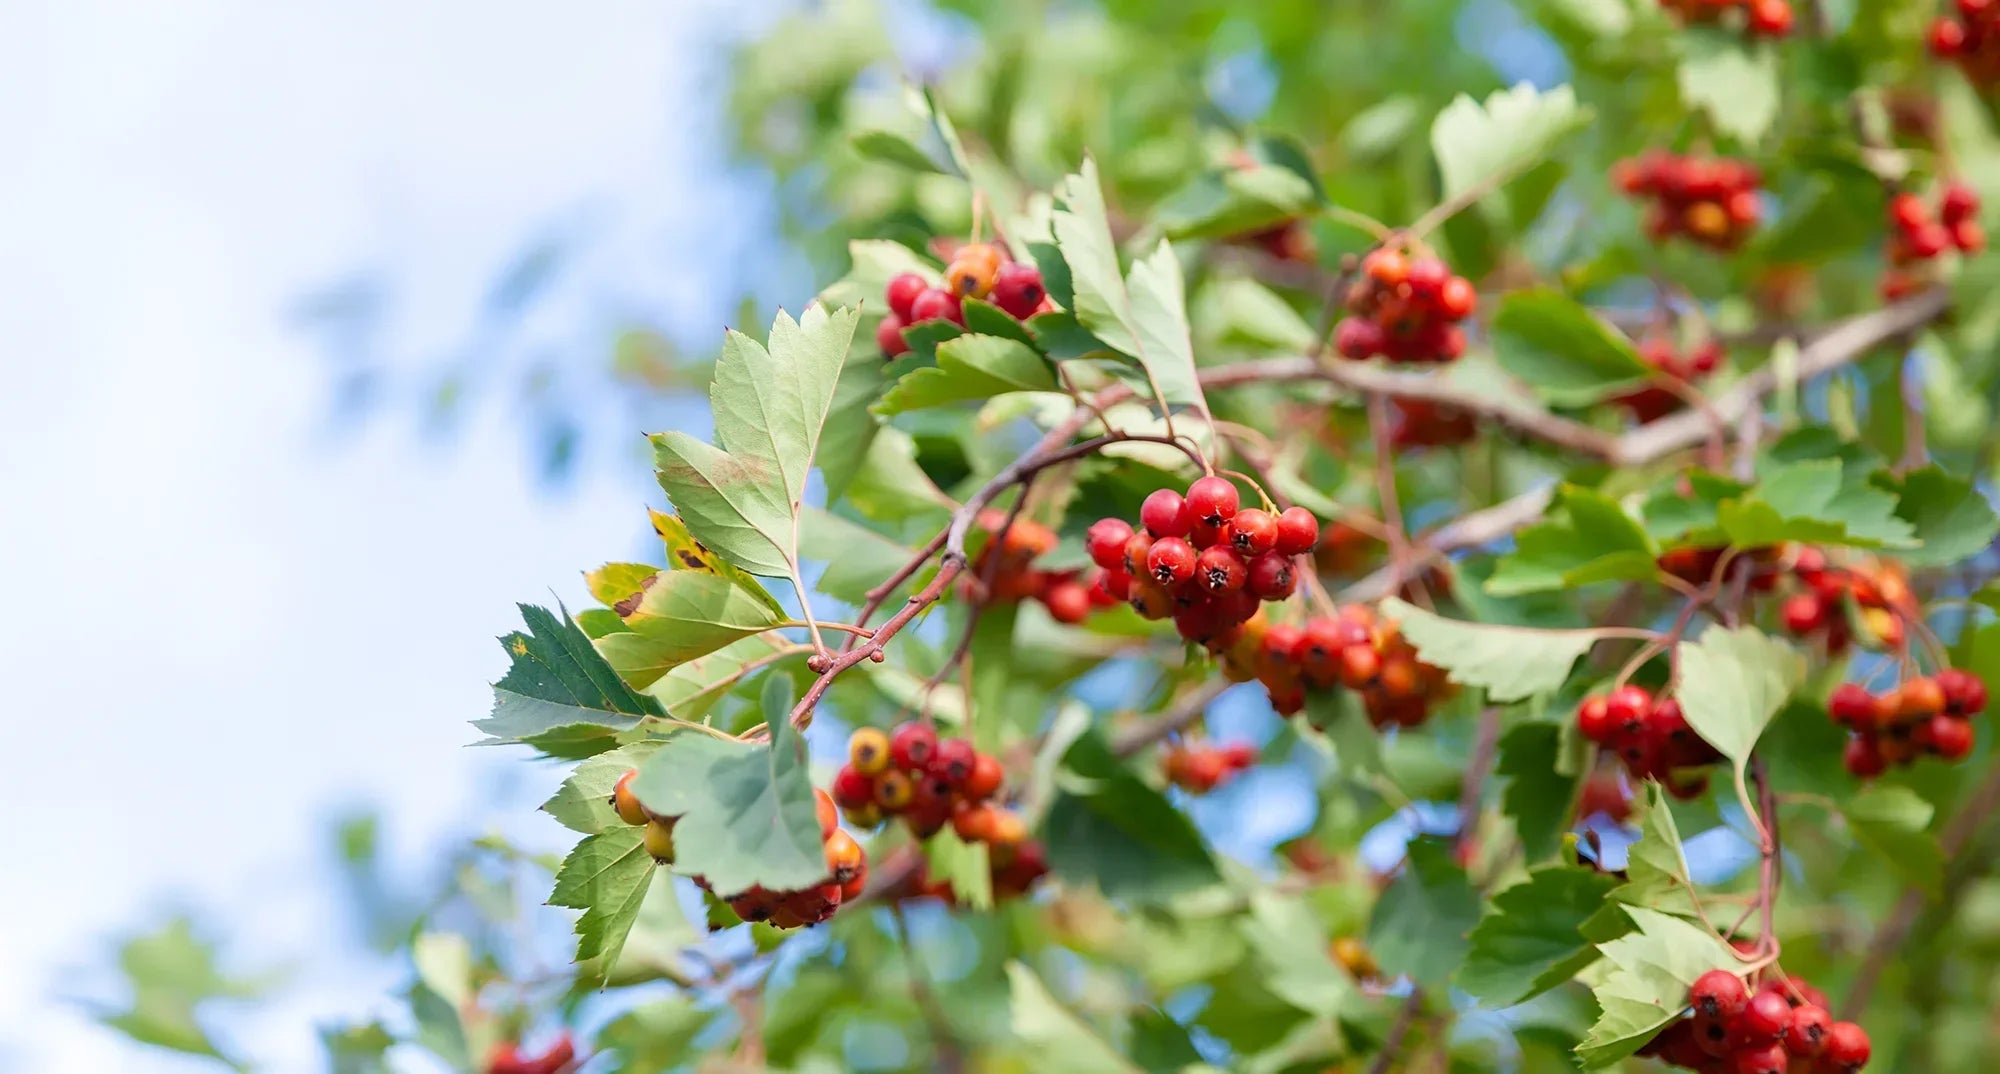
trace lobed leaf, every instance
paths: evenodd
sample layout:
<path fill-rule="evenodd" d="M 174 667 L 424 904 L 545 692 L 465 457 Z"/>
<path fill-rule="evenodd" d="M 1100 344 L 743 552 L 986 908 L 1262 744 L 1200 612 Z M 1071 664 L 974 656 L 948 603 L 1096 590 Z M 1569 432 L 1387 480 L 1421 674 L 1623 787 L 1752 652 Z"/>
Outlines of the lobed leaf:
<path fill-rule="evenodd" d="M 1598 958 L 1598 952 L 1584 937 L 1580 928 L 1602 908 L 1616 880 L 1598 871 L 1554 864 L 1530 872 L 1526 880 L 1499 893 L 1492 900 L 1491 909 L 1470 934 L 1468 956 L 1456 975 L 1456 985 L 1494 1008 L 1519 1004 L 1568 980 Z"/>
<path fill-rule="evenodd" d="M 1631 1055 L 1686 1008 L 1689 986 L 1702 974 L 1714 968 L 1738 968 L 1733 952 L 1711 932 L 1684 919 L 1633 905 L 1626 910 L 1637 931 L 1598 946 L 1602 956 L 1616 967 L 1593 989 L 1601 1011 L 1586 1040 L 1575 1051 L 1585 1069 L 1603 1068 Z"/>
<path fill-rule="evenodd" d="M 1417 650 L 1422 660 L 1446 671 L 1453 682 L 1485 689 L 1492 701 L 1510 702 L 1556 691 L 1565 683 L 1576 660 L 1607 633 L 1600 629 L 1555 630 L 1471 623 L 1444 618 L 1392 597 L 1382 604 L 1383 616 L 1398 623 L 1400 632 Z"/>
<path fill-rule="evenodd" d="M 1806 676 L 1806 660 L 1788 645 L 1747 626 L 1732 630 L 1716 627 L 1706 630 L 1697 641 L 1679 643 L 1677 658 L 1681 676 L 1677 696 L 1690 727 L 1740 768 L 1745 765 L 1765 727 Z"/>
<path fill-rule="evenodd" d="M 495 701 L 490 716 L 473 724 L 495 741 L 527 743 L 553 756 L 580 759 L 615 747 L 615 735 L 638 726 L 644 717 L 665 714 L 656 700 L 633 691 L 598 652 L 591 641 L 564 612 L 560 620 L 543 608 L 519 605 L 529 632 L 510 634 L 500 639 L 513 660 L 507 673 L 494 686 Z"/>
<path fill-rule="evenodd" d="M 1543 161 L 1558 141 L 1589 123 L 1591 111 L 1577 103 L 1573 89 L 1565 84 L 1543 93 L 1526 82 L 1492 93 L 1482 103 L 1460 94 L 1433 121 L 1429 139 L 1443 182 L 1443 197 L 1447 200 L 1459 198 L 1483 186 L 1495 186 Z"/>

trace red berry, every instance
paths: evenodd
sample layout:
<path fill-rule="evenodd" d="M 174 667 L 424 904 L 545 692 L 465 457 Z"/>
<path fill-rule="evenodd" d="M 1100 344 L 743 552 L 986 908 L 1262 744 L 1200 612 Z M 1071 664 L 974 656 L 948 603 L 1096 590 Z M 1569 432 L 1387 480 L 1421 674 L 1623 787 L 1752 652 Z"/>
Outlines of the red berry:
<path fill-rule="evenodd" d="M 1787 0 L 1753 0 L 1750 6 L 1748 28 L 1752 34 L 1770 37 L 1783 37 L 1790 33 L 1794 19 L 1794 12 Z"/>
<path fill-rule="evenodd" d="M 1268 669 L 1285 669 L 1297 663 L 1304 640 L 1303 631 L 1287 624 L 1274 624 L 1267 629 L 1260 643 L 1260 651 Z"/>
<path fill-rule="evenodd" d="M 1962 715 L 1974 715 L 1983 711 L 1987 701 L 1987 690 L 1982 680 L 1970 672 L 1954 668 L 1941 671 L 1934 677 L 1944 694 L 1948 711 Z"/>
<path fill-rule="evenodd" d="M 1734 1019 L 1750 1005 L 1750 994 L 1742 979 L 1726 970 L 1717 969 L 1706 972 L 1694 981 L 1689 990 L 1690 1002 L 1698 1016 L 1726 1021 Z"/>
<path fill-rule="evenodd" d="M 1255 557 L 1272 550 L 1276 547 L 1279 526 L 1277 518 L 1266 511 L 1255 508 L 1247 508 L 1239 511 L 1227 526 L 1230 546 L 1247 559 Z"/>
<path fill-rule="evenodd" d="M 1728 1074 L 1785 1074 L 1791 1059 L 1783 1045 L 1775 1044 L 1736 1052 L 1730 1060 L 1727 1070 Z"/>
<path fill-rule="evenodd" d="M 1578 730 L 1586 740 L 1600 744 L 1608 744 L 1618 729 L 1618 725 L 1611 718 L 1607 700 L 1603 695 L 1586 698 L 1580 705 L 1578 711 Z"/>
<path fill-rule="evenodd" d="M 931 287 L 921 275 L 913 273 L 903 273 L 891 279 L 886 287 L 886 298 L 889 309 L 896 318 L 906 323 L 912 320 L 913 305 L 918 296 Z"/>
<path fill-rule="evenodd" d="M 1931 748 L 1940 758 L 1953 761 L 1962 759 L 1970 753 L 1974 745 L 1975 736 L 1969 721 L 1959 717 L 1941 714 L 1933 717 L 1928 721 L 1925 730 Z"/>
<path fill-rule="evenodd" d="M 1165 537 L 1153 543 L 1147 554 L 1145 568 L 1148 575 L 1159 584 L 1169 586 L 1177 585 L 1193 577 L 1197 568 L 1198 555 L 1192 546 L 1178 537 Z"/>
<path fill-rule="evenodd" d="M 939 741 L 927 766 L 927 773 L 943 781 L 954 790 L 960 788 L 972 775 L 978 754 L 971 742 L 962 738 L 952 738 Z"/>
<path fill-rule="evenodd" d="M 959 296 L 939 288 L 927 288 L 912 302 L 910 320 L 912 324 L 935 320 L 944 320 L 963 327 L 963 314 Z"/>
<path fill-rule="evenodd" d="M 1438 308 L 1443 315 L 1453 321 L 1461 320 L 1470 315 L 1475 307 L 1477 296 L 1473 285 L 1463 277 L 1452 276 L 1443 285 L 1438 294 Z"/>
<path fill-rule="evenodd" d="M 1793 1010 L 1782 996 L 1774 992 L 1761 991 L 1750 998 L 1749 1003 L 1737 1017 L 1731 1020 L 1730 1035 L 1740 1048 L 1761 1048 L 1776 1043 L 1789 1027 Z"/>
<path fill-rule="evenodd" d="M 1653 699 L 1647 691 L 1634 685 L 1627 685 L 1616 690 L 1606 697 L 1607 717 L 1616 732 L 1636 733 L 1642 731 L 1646 718 L 1653 708 Z"/>
<path fill-rule="evenodd" d="M 1952 245 L 1965 253 L 1977 253 L 1983 249 L 1986 241 L 1983 229 L 1976 219 L 1963 219 L 1949 226 L 1948 231 Z"/>
<path fill-rule="evenodd" d="M 896 728 L 891 737 L 891 757 L 895 766 L 907 772 L 921 772 L 926 768 L 935 752 L 938 742 L 936 731 L 931 725 L 914 721 L 904 723 Z"/>
<path fill-rule="evenodd" d="M 1833 1074 L 1849 1074 L 1864 1067 L 1871 1054 L 1871 1043 L 1865 1030 L 1853 1022 L 1836 1022 L 1828 1030 L 1819 1061 L 1820 1069 Z"/>
<path fill-rule="evenodd" d="M 994 304 L 1017 319 L 1025 320 L 1036 312 L 1046 294 L 1039 268 L 1024 262 L 1009 262 L 999 269 L 989 297 Z"/>
<path fill-rule="evenodd" d="M 1952 245 L 1952 233 L 1939 224 L 1928 223 L 1905 236 L 1909 252 L 1917 259 L 1927 259 L 1936 257 Z"/>
<path fill-rule="evenodd" d="M 1850 737 L 1843 751 L 1843 766 L 1854 776 L 1864 779 L 1872 778 L 1885 772 L 1888 762 L 1881 749 L 1878 739 L 1872 735 L 1855 735 Z"/>
<path fill-rule="evenodd" d="M 1132 535 L 1134 529 L 1122 519 L 1104 518 L 1093 524 L 1086 533 L 1086 546 L 1089 556 L 1096 565 L 1108 571 L 1123 567 L 1124 547 Z"/>
<path fill-rule="evenodd" d="M 961 794 L 968 800 L 979 801 L 989 798 L 998 791 L 1004 779 L 1004 770 L 997 758 L 985 753 L 976 753 L 970 773 L 960 787 Z"/>
<path fill-rule="evenodd" d="M 1320 527 L 1317 518 L 1305 508 L 1295 506 L 1287 508 L 1278 516 L 1275 549 L 1280 554 L 1289 556 L 1304 554 L 1312 551 L 1319 541 Z"/>
<path fill-rule="evenodd" d="M 1135 531 L 1125 543 L 1122 565 L 1128 575 L 1135 577 L 1145 576 L 1147 572 L 1146 561 L 1154 539 L 1147 531 Z"/>
<path fill-rule="evenodd" d="M 1121 567 L 1101 571 L 1098 580 L 1098 585 L 1102 592 L 1115 601 L 1126 601 L 1130 599 L 1133 580 L 1130 574 Z"/>
<path fill-rule="evenodd" d="M 1995 0 L 1956 0 L 1956 6 L 1961 15 L 1968 21 L 1977 23 L 1985 21 L 1995 9 Z"/>
<path fill-rule="evenodd" d="M 831 796 L 838 805 L 845 809 L 859 809 L 874 801 L 874 789 L 872 780 L 854 769 L 851 765 L 843 765 L 837 772 L 831 785 Z"/>
<path fill-rule="evenodd" d="M 1808 1004 L 1794 1009 L 1792 1022 L 1785 1032 L 1783 1044 L 1790 1055 L 1802 1058 L 1812 1058 L 1820 1054 L 1832 1024 L 1832 1017 L 1823 1007 Z"/>
<path fill-rule="evenodd" d="M 1249 592 L 1259 600 L 1276 601 L 1287 599 L 1296 589 L 1297 579 L 1291 558 L 1274 553 L 1267 553 L 1251 560 L 1248 567 L 1247 586 Z"/>
<path fill-rule="evenodd" d="M 1834 721 L 1851 728 L 1860 729 L 1870 726 L 1873 722 L 1876 710 L 1876 700 L 1862 685 L 1855 683 L 1843 683 L 1830 694 L 1828 705 L 1829 714 Z"/>
<path fill-rule="evenodd" d="M 1191 527 L 1193 519 L 1184 509 L 1184 498 L 1174 490 L 1161 488 L 1156 490 L 1147 496 L 1141 507 L 1140 518 L 1145 530 L 1155 538 L 1172 537 L 1186 537 Z"/>
<path fill-rule="evenodd" d="M 1979 214 L 1980 202 L 1978 194 L 1969 185 L 1955 181 L 1946 185 L 1940 199 L 1940 216 L 1947 226 L 1966 219 L 1974 218 Z"/>
<path fill-rule="evenodd" d="M 1242 557 L 1227 545 L 1219 544 L 1208 548 L 1199 553 L 1196 565 L 1195 576 L 1203 587 L 1213 593 L 1227 593 L 1242 589 L 1248 579 L 1248 568 Z"/>
<path fill-rule="evenodd" d="M 1900 230 L 1906 233 L 1914 233 L 1931 222 L 1929 210 L 1916 194 L 1908 192 L 1901 192 L 1891 197 L 1888 208 L 1892 223 Z"/>
<path fill-rule="evenodd" d="M 1401 251 L 1383 247 L 1368 252 L 1362 262 L 1361 269 L 1369 278 L 1386 287 L 1393 288 L 1406 281 L 1409 270 L 1409 260 Z"/>
<path fill-rule="evenodd" d="M 1219 526 L 1232 520 L 1237 513 L 1239 505 L 1239 495 L 1237 489 L 1228 479 L 1212 475 L 1199 478 L 1190 486 L 1185 500 L 1186 512 L 1191 521 L 1204 525 Z"/>
<path fill-rule="evenodd" d="M 1359 316 L 1350 316 L 1343 319 L 1337 327 L 1335 338 L 1336 349 L 1343 358 L 1360 361 L 1382 353 L 1386 340 L 1385 334 L 1380 326 L 1372 320 Z"/>
<path fill-rule="evenodd" d="M 1411 260 L 1406 281 L 1413 296 L 1427 302 L 1437 298 L 1451 277 L 1448 267 L 1440 260 L 1434 257 L 1419 257 Z"/>
<path fill-rule="evenodd" d="M 902 333 L 906 323 L 893 314 L 886 317 L 878 324 L 875 337 L 878 349 L 885 358 L 895 358 L 907 352 L 910 348 Z"/>
<path fill-rule="evenodd" d="M 1786 630 L 1795 635 L 1808 635 L 1825 625 L 1828 610 L 1826 605 L 1816 593 L 1804 592 L 1793 595 L 1784 602 L 1781 613 Z"/>
<path fill-rule="evenodd" d="M 1956 56 L 1966 48 L 1966 33 L 1963 25 L 1957 21 L 1947 17 L 1940 17 L 1931 24 L 1928 41 L 1929 47 L 1933 55 L 1945 58 Z"/>
<path fill-rule="evenodd" d="M 1080 583 L 1073 580 L 1067 580 L 1049 587 L 1041 598 L 1052 618 L 1061 623 L 1072 624 L 1082 623 L 1087 617 L 1092 606 L 1091 592 Z"/>

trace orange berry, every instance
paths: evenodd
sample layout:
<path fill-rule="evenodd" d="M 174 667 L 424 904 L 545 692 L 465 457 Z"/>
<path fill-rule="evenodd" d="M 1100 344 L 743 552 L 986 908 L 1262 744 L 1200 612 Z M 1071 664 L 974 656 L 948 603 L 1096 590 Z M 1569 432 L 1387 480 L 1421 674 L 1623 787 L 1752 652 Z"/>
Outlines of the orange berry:
<path fill-rule="evenodd" d="M 647 823 L 648 815 L 629 785 L 637 774 L 636 769 L 628 770 L 619 777 L 615 784 L 611 800 L 614 809 L 621 820 L 626 824 L 635 826 Z"/>

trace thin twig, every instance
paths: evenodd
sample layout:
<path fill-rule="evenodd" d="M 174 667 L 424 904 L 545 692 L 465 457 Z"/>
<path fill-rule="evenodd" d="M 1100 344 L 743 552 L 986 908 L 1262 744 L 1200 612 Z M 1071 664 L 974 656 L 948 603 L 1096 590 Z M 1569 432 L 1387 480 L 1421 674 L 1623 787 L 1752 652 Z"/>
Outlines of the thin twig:
<path fill-rule="evenodd" d="M 1423 1001 L 1423 991 L 1412 984 L 1411 991 L 1384 1039 L 1382 1047 L 1368 1067 L 1367 1074 L 1387 1074 L 1393 1065 L 1406 1039 L 1413 1022 L 1421 1012 Z"/>

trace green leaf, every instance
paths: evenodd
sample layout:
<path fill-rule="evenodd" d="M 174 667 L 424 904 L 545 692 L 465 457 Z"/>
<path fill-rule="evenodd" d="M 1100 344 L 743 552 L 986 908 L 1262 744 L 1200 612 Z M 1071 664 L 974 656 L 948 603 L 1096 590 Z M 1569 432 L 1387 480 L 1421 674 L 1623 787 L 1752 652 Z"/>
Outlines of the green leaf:
<path fill-rule="evenodd" d="M 1557 851 L 1562 833 L 1567 829 L 1579 777 L 1561 775 L 1558 764 L 1563 742 L 1562 728 L 1552 723 L 1523 723 L 1509 729 L 1500 739 L 1495 773 L 1507 781 L 1502 794 L 1502 811 L 1513 820 L 1528 862 L 1543 861 Z"/>
<path fill-rule="evenodd" d="M 1443 198 L 1449 201 L 1483 186 L 1495 187 L 1546 159 L 1559 140 L 1589 123 L 1590 111 L 1578 105 L 1573 91 L 1567 84 L 1542 93 L 1526 82 L 1491 94 L 1481 103 L 1461 94 L 1439 113 L 1431 126 L 1430 141 L 1443 182 Z"/>
<path fill-rule="evenodd" d="M 1936 838 L 1927 832 L 1935 808 L 1907 787 L 1874 785 L 1847 799 L 1841 809 L 1857 841 L 1888 862 L 1903 878 L 1935 895 L 1942 888 L 1945 859 Z"/>
<path fill-rule="evenodd" d="M 733 642 L 772 629 L 784 621 L 771 609 L 734 583 L 716 576 L 688 571 L 661 572 L 644 592 L 636 609 L 621 617 L 630 630 L 597 639 L 597 648 L 621 677 L 633 686 L 642 690 L 685 661 L 714 652 Z"/>
<path fill-rule="evenodd" d="M 1682 642 L 1677 649 L 1680 683 L 1677 695 L 1689 724 L 1697 734 L 1740 767 L 1746 764 L 1759 736 L 1793 691 L 1805 680 L 1806 661 L 1789 646 L 1748 626 L 1729 631 L 1718 626 L 1709 628 L 1694 642 Z"/>
<path fill-rule="evenodd" d="M 828 308 L 857 306 L 863 309 L 886 310 L 885 294 L 888 281 L 906 272 L 918 275 L 933 285 L 940 284 L 943 278 L 934 265 L 917 252 L 899 242 L 872 239 L 849 241 L 848 246 L 850 265 L 847 275 L 821 292 L 817 300 Z"/>
<path fill-rule="evenodd" d="M 1134 263 L 1129 277 L 1121 273 L 1116 245 L 1111 234 L 1095 163 L 1087 156 L 1079 173 L 1066 179 L 1057 192 L 1062 205 L 1051 217 L 1058 248 L 1070 270 L 1074 291 L 1072 308 L 1078 322 L 1107 345 L 1137 360 L 1157 387 L 1162 405 L 1207 408 L 1198 382 L 1185 308 L 1185 287 L 1180 265 L 1164 240 L 1151 255 Z"/>
<path fill-rule="evenodd" d="M 614 735 L 637 726 L 643 717 L 664 714 L 657 701 L 631 690 L 597 651 L 588 637 L 564 614 L 560 621 L 547 610 L 528 605 L 519 606 L 529 633 L 516 632 L 500 639 L 513 660 L 508 673 L 494 685 L 495 702 L 490 716 L 473 724 L 496 741 L 527 743 L 555 757 L 583 758 L 615 747 Z"/>
<path fill-rule="evenodd" d="M 1058 384 L 1049 361 L 1030 347 L 1014 340 L 990 335 L 962 335 L 937 345 L 937 365 L 914 369 L 902 377 L 874 406 L 877 413 L 889 415 L 969 400 L 983 400 L 1008 392 L 1057 390 Z"/>
<path fill-rule="evenodd" d="M 572 850 L 558 869 L 549 904 L 583 910 L 575 924 L 578 942 L 574 958 L 577 963 L 595 963 L 596 984 L 602 985 L 616 966 L 627 937 L 637 917 L 656 865 L 642 844 L 644 827 L 622 826 L 585 838 Z"/>
<path fill-rule="evenodd" d="M 1411 642 L 1424 662 L 1446 670 L 1453 682 L 1485 689 L 1493 702 L 1510 702 L 1556 691 L 1565 682 L 1575 661 L 1606 633 L 1601 630 L 1553 630 L 1469 623 L 1447 619 L 1392 597 L 1382 603 L 1383 616 L 1398 623 L 1402 636 Z"/>
<path fill-rule="evenodd" d="M 1662 787 L 1650 781 L 1646 786 L 1648 805 L 1640 827 L 1640 837 L 1627 849 L 1626 882 L 1610 894 L 1617 903 L 1690 918 L 1698 917 L 1693 884 L 1685 857 L 1682 840 Z M 1601 942 L 1628 930 L 1627 919 L 1614 913 L 1602 915 L 1584 931 Z"/>
<path fill-rule="evenodd" d="M 328 1074 L 391 1074 L 387 1062 L 387 1051 L 397 1043 L 395 1039 L 378 1021 L 365 1024 L 320 1029 L 320 1039 L 326 1054 Z"/>
<path fill-rule="evenodd" d="M 1676 71 L 1682 102 L 1691 110 L 1705 111 L 1717 131 L 1751 146 L 1763 139 L 1780 112 L 1780 84 L 1776 51 L 1767 44 L 1745 42 L 1740 34 L 1692 28 L 1680 34 L 1686 52 Z"/>
<path fill-rule="evenodd" d="M 685 1063 L 694 1050 L 695 1041 L 716 1017 L 715 1011 L 702 1009 L 689 996 L 672 995 L 634 1006 L 606 1025 L 595 1040 L 601 1048 L 615 1051 L 622 1061 L 618 1069 L 633 1071 L 669 1070 Z"/>
<path fill-rule="evenodd" d="M 1386 972 L 1406 974 L 1419 985 L 1436 991 L 1464 959 L 1469 946 L 1467 935 L 1478 921 L 1481 902 L 1445 841 L 1420 837 L 1409 842 L 1406 867 L 1377 900 L 1368 927 L 1368 946 Z"/>
<path fill-rule="evenodd" d="M 663 882 L 648 886 L 615 961 L 579 967 L 579 972 L 605 981 L 609 987 L 627 987 L 658 980 L 684 980 L 686 973 L 681 962 L 686 950 L 701 941 L 706 933 L 699 932 L 682 907 L 672 884 Z"/>
<path fill-rule="evenodd" d="M 1053 996 L 1032 969 L 1016 959 L 1005 965 L 1009 984 L 1010 1031 L 1025 1046 L 1032 1057 L 1032 1069 L 1053 1074 L 1120 1074 L 1137 1071 L 1098 1033 L 1073 1015 L 1070 1008 Z"/>
<path fill-rule="evenodd" d="M 659 568 L 648 564 L 624 563 L 608 563 L 585 575 L 587 586 L 593 597 L 609 608 L 637 596 Z"/>
<path fill-rule="evenodd" d="M 814 304 L 797 323 L 781 312 L 771 329 L 769 350 L 741 332 L 728 333 L 710 391 L 717 445 L 713 446 L 677 431 L 652 436 L 660 483 L 697 540 L 740 568 L 766 577 L 790 577 L 796 559 L 794 519 L 803 499 L 806 482 L 854 331 L 857 316 L 851 308 L 830 314 Z"/>
<path fill-rule="evenodd" d="M 983 843 L 965 843 L 949 826 L 926 841 L 923 846 L 930 878 L 948 883 L 958 904 L 977 910 L 991 909 L 993 905 L 992 872 L 987 846 Z"/>
<path fill-rule="evenodd" d="M 177 915 L 156 930 L 133 937 L 122 944 L 117 958 L 132 997 L 123 1010 L 98 1012 L 97 1020 L 138 1042 L 188 1054 L 211 1057 L 241 1071 L 245 1066 L 219 1046 L 202 1023 L 201 1011 L 215 1000 L 255 998 L 265 990 L 264 984 L 226 975 L 218 967 L 215 945 L 197 934 L 192 920 Z"/>
<path fill-rule="evenodd" d="M 909 130 L 867 130 L 855 134 L 852 139 L 855 149 L 865 157 L 898 165 L 915 171 L 967 178 L 970 170 L 962 145 L 953 125 L 927 89 L 906 84 L 903 97 L 912 122 Z"/>
<path fill-rule="evenodd" d="M 1600 946 L 1600 953 L 1615 967 L 1594 990 L 1601 1012 L 1587 1039 L 1575 1051 L 1585 1069 L 1603 1068 L 1631 1055 L 1686 1008 L 1688 989 L 1701 974 L 1717 968 L 1739 969 L 1732 951 L 1709 931 L 1680 918 L 1635 906 L 1626 910 L 1638 931 Z"/>
<path fill-rule="evenodd" d="M 540 808 L 570 830 L 586 835 L 599 834 L 625 825 L 611 805 L 610 799 L 617 780 L 623 773 L 636 767 L 659 747 L 660 741 L 648 740 L 630 744 L 609 752 L 584 760 L 561 786 Z"/>
<path fill-rule="evenodd" d="M 1224 168 L 1204 173 L 1169 197 L 1156 211 L 1157 224 L 1173 239 L 1228 237 L 1261 230 L 1309 213 L 1317 207 L 1319 198 L 1310 180 L 1292 169 L 1274 164 L 1261 164 L 1247 168 Z"/>
<path fill-rule="evenodd" d="M 1305 714 L 1311 733 L 1301 737 L 1308 743 L 1331 751 L 1345 777 L 1357 780 L 1366 775 L 1382 775 L 1387 773 L 1379 733 L 1370 723 L 1358 698 L 1348 691 L 1308 691 Z"/>
<path fill-rule="evenodd" d="M 1470 949 L 1455 981 L 1460 988 L 1495 1008 L 1515 1005 L 1571 979 L 1599 956 L 1580 932 L 1581 926 L 1602 908 L 1616 880 L 1593 870 L 1557 865 L 1533 870 L 1526 880 L 1494 896 L 1491 910 L 1469 934 Z"/>
<path fill-rule="evenodd" d="M 1886 472 L 1875 475 L 1872 483 L 1898 495 L 1896 512 L 1923 541 L 1918 547 L 1896 553 L 1904 560 L 1918 566 L 1937 567 L 1952 565 L 1986 549 L 2000 533 L 2000 516 L 1996 516 L 1991 503 L 1971 481 L 1951 474 L 1934 464 L 1902 475 L 1900 479 Z"/>
<path fill-rule="evenodd" d="M 1639 357 L 1630 340 L 1578 302 L 1559 291 L 1545 288 L 1512 292 L 1502 299 L 1492 321 L 1492 344 L 1500 365 L 1551 401 L 1567 406 L 1593 403 L 1646 382 L 1653 372 Z"/>
<path fill-rule="evenodd" d="M 1158 903 L 1219 881 L 1220 877 L 1210 853 L 1187 816 L 1158 791 L 1137 777 L 1111 751 L 1100 731 L 1093 729 L 1082 732 L 1064 753 L 1058 784 L 1064 788 L 1051 804 L 1043 824 L 1050 866 L 1068 882 L 1094 881 L 1107 897 L 1141 903 Z"/>
<path fill-rule="evenodd" d="M 1239 925 L 1258 965 L 1264 984 L 1275 994 L 1303 1011 L 1322 1017 L 1334 1017 L 1348 1008 L 1357 995 L 1356 987 L 1343 969 L 1332 960 L 1327 935 L 1302 898 L 1265 891 L 1251 895 L 1250 913 Z"/>
<path fill-rule="evenodd" d="M 697 540 L 680 517 L 672 514 L 649 509 L 649 518 L 655 533 L 661 540 L 669 569 L 703 572 L 730 581 L 781 617 L 786 614 L 784 607 L 763 585 L 756 577 L 728 562 Z"/>
<path fill-rule="evenodd" d="M 945 166 L 902 134 L 884 130 L 871 130 L 858 133 L 851 138 L 854 148 L 864 157 L 901 166 L 913 171 L 950 174 Z"/>
<path fill-rule="evenodd" d="M 1561 491 L 1561 517 L 1545 520 L 1518 533 L 1514 549 L 1500 559 L 1485 587 L 1490 594 L 1505 596 L 1562 589 L 1617 580 L 1651 580 L 1657 573 L 1658 550 L 1642 525 L 1628 516 L 1617 502 L 1593 490 L 1565 485 Z"/>
<path fill-rule="evenodd" d="M 815 509 L 808 509 L 801 532 L 801 551 L 807 558 L 824 563 L 825 567 L 816 582 L 818 590 L 839 600 L 858 605 L 866 601 L 867 593 L 912 558 L 915 551 L 853 521 Z"/>
<path fill-rule="evenodd" d="M 642 766 L 632 788 L 647 808 L 658 814 L 676 817 L 676 872 L 705 877 L 717 892 L 730 896 L 758 884 L 773 890 L 797 890 L 822 880 L 828 874 L 803 745 L 789 718 L 794 687 L 785 677 L 768 677 L 762 693 L 763 714 L 772 734 L 769 743 L 757 744 L 690 731 L 673 734 Z"/>
<path fill-rule="evenodd" d="M 1895 514 L 1899 503 L 1893 494 L 1868 483 L 1862 475 L 1851 476 L 1839 457 L 1796 462 L 1772 469 L 1745 496 L 1720 503 L 1717 522 L 1729 542 L 1746 549 L 1793 541 L 1873 547 L 1914 545 L 1911 524 Z"/>
<path fill-rule="evenodd" d="M 680 664 L 646 688 L 646 693 L 659 701 L 670 715 L 691 722 L 703 722 L 716 703 L 747 676 L 776 661 L 779 654 L 791 651 L 797 659 L 803 660 L 803 651 L 779 634 L 767 633 L 741 639 L 716 651 Z"/>
<path fill-rule="evenodd" d="M 1302 353 L 1314 344 L 1314 330 L 1297 311 L 1271 290 L 1251 279 L 1243 277 L 1224 277 L 1213 281 L 1199 292 L 1195 321 L 1208 327 L 1223 343 L 1287 353 Z"/>

